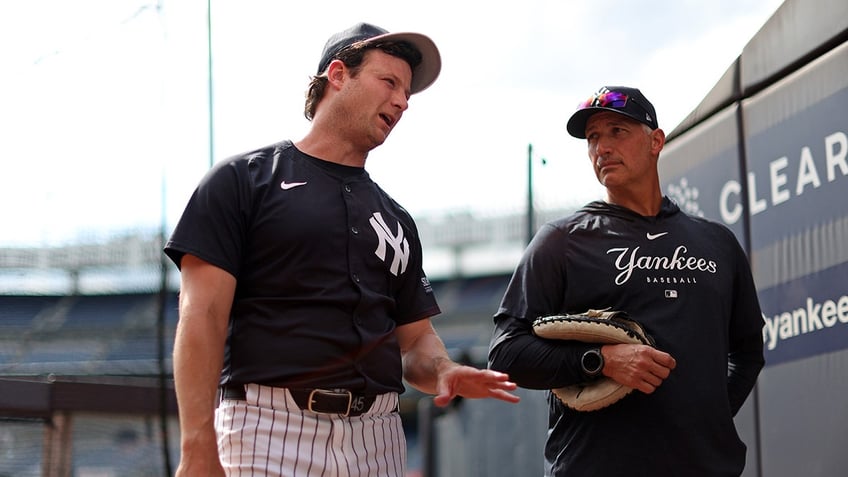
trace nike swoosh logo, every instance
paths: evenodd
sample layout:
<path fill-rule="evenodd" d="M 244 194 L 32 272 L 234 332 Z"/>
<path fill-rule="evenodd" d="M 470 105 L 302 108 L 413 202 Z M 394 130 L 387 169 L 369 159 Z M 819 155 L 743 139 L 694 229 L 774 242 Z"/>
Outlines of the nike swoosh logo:
<path fill-rule="evenodd" d="M 654 240 L 667 234 L 669 232 L 662 232 L 656 234 L 646 233 L 646 236 L 648 240 Z"/>
<path fill-rule="evenodd" d="M 287 190 L 300 186 L 305 185 L 308 183 L 306 182 L 293 182 L 287 183 L 286 181 L 282 181 L 280 186 L 282 190 Z"/>

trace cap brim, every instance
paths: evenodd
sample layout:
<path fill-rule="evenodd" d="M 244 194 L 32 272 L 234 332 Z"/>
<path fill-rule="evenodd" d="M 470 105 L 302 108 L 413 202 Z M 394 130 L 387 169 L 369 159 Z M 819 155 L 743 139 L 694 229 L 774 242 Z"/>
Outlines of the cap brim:
<path fill-rule="evenodd" d="M 584 139 L 586 138 L 585 131 L 586 124 L 589 116 L 597 112 L 601 108 L 584 108 L 586 109 L 581 109 L 573 113 L 569 119 L 566 126 L 568 133 L 575 138 Z"/>
<path fill-rule="evenodd" d="M 569 134 L 575 138 L 586 139 L 586 135 L 585 132 L 587 123 L 590 116 L 601 111 L 608 111 L 616 113 L 634 120 L 638 122 L 643 123 L 639 118 L 619 109 L 596 106 L 581 109 L 575 112 L 568 121 L 566 127 Z"/>
<path fill-rule="evenodd" d="M 441 59 L 439 51 L 435 44 L 430 38 L 423 34 L 408 32 L 402 32 L 398 33 L 388 33 L 370 38 L 366 41 L 369 43 L 380 40 L 404 41 L 410 43 L 418 49 L 422 56 L 422 61 L 413 71 L 412 79 L 410 87 L 410 94 L 414 94 L 422 91 L 432 85 L 440 74 L 441 66 Z"/>

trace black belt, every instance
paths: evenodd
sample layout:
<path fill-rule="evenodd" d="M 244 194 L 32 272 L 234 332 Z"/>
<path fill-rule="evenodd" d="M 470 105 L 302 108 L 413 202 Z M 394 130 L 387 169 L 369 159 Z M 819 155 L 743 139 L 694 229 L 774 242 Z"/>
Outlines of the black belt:
<path fill-rule="evenodd" d="M 308 389 L 289 389 L 288 389 L 297 405 L 302 409 L 317 413 L 330 414 L 340 414 L 346 416 L 357 416 L 368 412 L 376 399 L 376 395 L 366 395 L 344 390 Z M 224 385 L 222 389 L 221 399 L 232 400 L 246 400 L 244 385 Z"/>

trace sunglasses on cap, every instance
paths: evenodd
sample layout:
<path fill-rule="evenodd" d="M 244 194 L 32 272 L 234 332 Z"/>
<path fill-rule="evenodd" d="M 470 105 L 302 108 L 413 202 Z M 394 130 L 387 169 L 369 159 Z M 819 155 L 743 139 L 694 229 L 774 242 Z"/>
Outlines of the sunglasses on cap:
<path fill-rule="evenodd" d="M 627 104 L 629 97 L 623 93 L 611 91 L 601 93 L 597 93 L 591 96 L 586 100 L 579 104 L 577 109 L 584 109 L 590 107 L 602 107 L 623 108 Z"/>

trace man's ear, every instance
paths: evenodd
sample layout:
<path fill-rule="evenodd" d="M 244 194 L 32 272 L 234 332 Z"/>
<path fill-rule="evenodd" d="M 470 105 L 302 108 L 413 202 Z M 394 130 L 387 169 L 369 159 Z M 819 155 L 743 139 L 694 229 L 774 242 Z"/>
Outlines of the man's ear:
<path fill-rule="evenodd" d="M 344 82 L 346 78 L 348 70 L 344 62 L 338 59 L 333 59 L 328 66 L 327 73 L 328 83 L 338 89 Z"/>
<path fill-rule="evenodd" d="M 665 134 L 663 130 L 658 128 L 651 132 L 651 150 L 654 155 L 658 155 L 663 148 L 665 143 Z"/>

